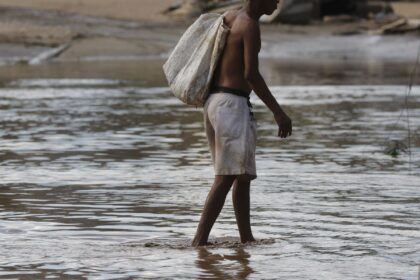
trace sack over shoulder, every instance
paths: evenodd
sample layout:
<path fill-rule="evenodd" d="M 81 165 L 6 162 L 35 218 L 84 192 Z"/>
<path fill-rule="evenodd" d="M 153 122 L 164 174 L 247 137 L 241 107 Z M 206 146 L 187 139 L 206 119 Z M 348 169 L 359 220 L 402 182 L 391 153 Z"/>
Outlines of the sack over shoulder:
<path fill-rule="evenodd" d="M 209 13 L 200 16 L 186 31 L 182 36 L 178 43 L 163 67 L 164 72 L 168 81 L 170 88 L 174 95 L 186 104 L 198 106 L 202 107 L 207 97 L 213 74 L 224 48 L 229 29 L 224 23 L 224 16 L 219 14 Z"/>

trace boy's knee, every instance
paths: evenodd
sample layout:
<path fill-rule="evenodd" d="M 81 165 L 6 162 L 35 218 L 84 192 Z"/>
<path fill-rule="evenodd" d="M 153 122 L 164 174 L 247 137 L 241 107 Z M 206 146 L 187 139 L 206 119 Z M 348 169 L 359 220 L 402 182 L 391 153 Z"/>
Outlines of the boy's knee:
<path fill-rule="evenodd" d="M 243 174 L 245 175 L 240 175 L 236 176 L 236 180 L 239 185 L 250 185 L 250 183 L 253 177 L 251 175 Z"/>
<path fill-rule="evenodd" d="M 216 175 L 215 181 L 219 184 L 226 184 L 230 185 L 234 182 L 235 178 L 235 176 L 233 175 Z"/>

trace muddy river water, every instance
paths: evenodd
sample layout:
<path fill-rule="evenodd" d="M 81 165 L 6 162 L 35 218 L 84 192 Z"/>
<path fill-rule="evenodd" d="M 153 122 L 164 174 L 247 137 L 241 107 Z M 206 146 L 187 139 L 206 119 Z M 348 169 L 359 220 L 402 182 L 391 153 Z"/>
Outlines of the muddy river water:
<path fill-rule="evenodd" d="M 231 197 L 227 199 L 225 206 L 212 231 L 211 238 L 218 245 L 197 249 L 189 246 L 197 224 L 213 175 L 200 109 L 183 106 L 159 80 L 148 84 L 113 78 L 62 78 L 10 79 L 0 87 L 0 179 L 0 279 L 350 279 L 418 279 L 420 257 L 420 87 L 414 87 L 407 99 L 408 89 L 403 84 L 397 85 L 383 77 L 370 85 L 332 85 L 339 77 L 334 76 L 320 84 L 315 77 L 302 82 L 296 74 L 297 83 L 287 86 L 271 77 L 271 88 L 275 96 L 294 120 L 294 135 L 288 140 L 278 140 L 272 117 L 254 94 L 252 100 L 258 125 L 257 169 L 259 178 L 252 185 L 251 197 L 253 230 L 258 243 L 244 246 L 239 245 Z"/>

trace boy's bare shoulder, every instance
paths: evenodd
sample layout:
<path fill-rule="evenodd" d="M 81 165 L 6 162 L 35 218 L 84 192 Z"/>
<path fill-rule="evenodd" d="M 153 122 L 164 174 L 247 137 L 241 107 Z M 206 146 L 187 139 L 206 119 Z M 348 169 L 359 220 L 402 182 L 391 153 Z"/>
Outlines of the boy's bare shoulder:
<path fill-rule="evenodd" d="M 225 23 L 229 26 L 232 36 L 234 33 L 236 38 L 242 38 L 246 40 L 250 40 L 258 42 L 260 37 L 260 29 L 258 21 L 253 19 L 245 12 L 241 10 L 231 10 L 225 14 Z"/>
<path fill-rule="evenodd" d="M 237 18 L 240 28 L 244 35 L 257 35 L 260 33 L 260 29 L 259 24 L 258 22 L 251 18 L 245 13 L 240 13 Z"/>

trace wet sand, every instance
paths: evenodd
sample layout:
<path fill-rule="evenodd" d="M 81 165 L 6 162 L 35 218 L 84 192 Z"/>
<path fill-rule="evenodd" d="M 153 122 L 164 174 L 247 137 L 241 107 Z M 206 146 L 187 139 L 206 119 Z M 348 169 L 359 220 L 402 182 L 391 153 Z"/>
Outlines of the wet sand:
<path fill-rule="evenodd" d="M 211 237 L 208 241 L 208 245 L 200 246 L 208 249 L 217 248 L 236 248 L 253 247 L 272 244 L 278 242 L 282 240 L 273 238 L 265 239 L 259 239 L 252 242 L 241 243 L 239 237 L 227 236 L 222 237 Z M 159 238 L 153 239 L 145 239 L 138 242 L 126 242 L 121 246 L 134 247 L 156 248 L 165 249 L 188 249 L 192 248 L 191 243 L 192 239 L 188 238 L 165 239 Z"/>
<path fill-rule="evenodd" d="M 300 60 L 261 59 L 261 72 L 269 84 L 273 86 L 278 85 L 381 85 L 385 84 L 394 85 L 407 85 L 409 78 L 414 66 L 412 62 L 385 62 L 381 61 L 366 63 L 367 62 L 316 61 L 304 63 Z M 22 64 L 0 67 L 0 85 L 19 79 L 101 79 L 124 80 L 146 87 L 167 87 L 167 82 L 162 71 L 163 59 L 131 60 L 81 61 L 72 61 L 58 62 L 36 65 L 26 65 Z M 416 81 L 420 81 L 420 73 L 417 72 Z"/>
<path fill-rule="evenodd" d="M 63 0 L 0 0 L 0 7 L 15 7 L 49 11 L 60 11 L 68 13 L 73 13 L 90 16 L 102 17 L 125 20 L 142 21 L 165 22 L 169 19 L 161 13 L 169 7 L 173 1 L 171 0 L 107 0 L 79 0 L 75 1 Z"/>
<path fill-rule="evenodd" d="M 37 37 L 36 32 L 30 36 L 24 36 L 15 43 L 0 43 L 0 81 L 5 82 L 25 78 L 103 78 L 135 80 L 149 86 L 163 86 L 167 83 L 160 68 L 186 27 L 183 23 L 167 25 L 158 23 L 119 20 L 75 14 L 8 8 L 1 20 L 6 21 L 13 19 L 25 22 L 26 26 L 43 26 L 61 35 Z M 385 81 L 392 84 L 405 84 L 412 69 L 420 42 L 420 38 L 414 35 L 396 36 L 374 36 L 368 35 L 346 36 L 337 36 L 322 28 L 308 27 L 304 33 L 299 33 L 292 27 L 293 31 L 284 31 L 290 27 L 279 25 L 263 26 L 263 44 L 261 54 L 261 68 L 271 85 L 308 83 L 310 81 L 314 84 L 381 84 Z M 63 47 L 67 47 L 60 51 L 54 51 Z"/>
<path fill-rule="evenodd" d="M 120 1 L 114 0 L 82 0 L 78 1 L 16 0 L 0 0 L 0 48 L 10 49 L 0 57 L 0 64 L 29 63 L 36 57 L 52 51 L 53 55 L 47 55 L 36 63 L 44 63 L 60 61 L 138 60 L 166 57 L 188 25 L 188 23 L 175 21 L 162 14 L 173 1 L 129 0 Z M 416 34 L 384 37 L 364 35 L 352 36 L 338 36 L 334 35 L 368 28 L 369 23 L 364 21 L 327 24 L 318 21 L 310 25 L 297 26 L 277 24 L 263 25 L 263 57 L 309 60 L 317 59 L 321 53 L 323 61 L 336 61 L 338 56 L 349 59 L 385 61 L 391 59 L 395 62 L 412 62 L 420 39 Z M 417 17 L 416 13 L 410 12 L 417 3 L 395 3 L 401 13 Z M 69 44 L 64 52 L 54 53 L 54 48 Z M 367 56 L 351 56 L 353 49 L 360 53 L 366 50 Z M 17 48 L 10 48 L 11 44 L 20 46 Z"/>

